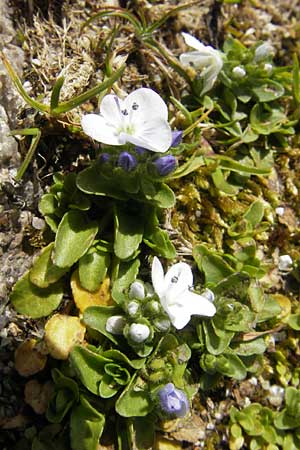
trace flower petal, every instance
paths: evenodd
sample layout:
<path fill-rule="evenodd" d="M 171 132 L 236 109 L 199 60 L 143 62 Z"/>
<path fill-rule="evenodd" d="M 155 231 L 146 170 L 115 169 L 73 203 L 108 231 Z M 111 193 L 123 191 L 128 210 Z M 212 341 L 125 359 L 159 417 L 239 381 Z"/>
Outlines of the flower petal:
<path fill-rule="evenodd" d="M 190 291 L 185 292 L 180 298 L 180 302 L 188 309 L 190 315 L 198 315 L 210 317 L 214 316 L 216 312 L 216 308 L 214 304 L 204 296 L 195 293 Z"/>
<path fill-rule="evenodd" d="M 125 112 L 126 107 L 123 101 L 114 94 L 107 94 L 102 100 L 100 107 L 100 113 L 107 123 L 112 125 L 117 128 L 121 128 L 124 122 L 124 118 L 127 117 L 121 112 L 123 111 Z"/>
<path fill-rule="evenodd" d="M 121 145 L 117 131 L 115 127 L 108 124 L 104 118 L 99 115 L 95 114 L 88 114 L 82 117 L 81 122 L 82 128 L 85 134 L 86 134 L 90 137 L 98 142 L 111 145 Z"/>
<path fill-rule="evenodd" d="M 165 291 L 164 274 L 163 267 L 158 258 L 154 257 L 152 264 L 152 274 L 151 272 L 152 280 L 152 284 L 154 288 L 154 290 L 159 297 L 163 296 Z"/>
<path fill-rule="evenodd" d="M 128 95 L 124 101 L 124 106 L 127 110 L 131 118 L 131 122 L 137 125 L 149 120 L 152 118 L 159 118 L 167 121 L 168 117 L 168 110 L 166 105 L 162 98 L 156 92 L 151 89 L 147 88 L 141 88 L 134 91 Z"/>
<path fill-rule="evenodd" d="M 170 148 L 172 140 L 172 134 L 170 126 L 166 120 L 158 118 L 149 118 L 146 122 L 146 120 L 142 123 L 138 124 L 134 123 L 135 132 L 131 135 L 127 135 L 127 140 L 135 145 L 137 145 L 151 151 L 164 153 Z"/>
<path fill-rule="evenodd" d="M 212 56 L 206 52 L 194 51 L 193 52 L 189 52 L 181 54 L 179 58 L 182 65 L 190 65 L 196 68 L 196 69 L 200 69 L 212 64 Z"/>
<path fill-rule="evenodd" d="M 191 47 L 195 49 L 200 51 L 204 48 L 206 47 L 203 43 L 193 36 L 187 33 L 183 32 L 182 31 L 182 35 L 184 39 L 186 44 Z"/>
<path fill-rule="evenodd" d="M 176 300 L 179 296 L 190 288 L 193 284 L 193 276 L 192 271 L 189 265 L 185 263 L 177 263 L 172 266 L 168 271 L 165 276 L 165 291 L 167 296 L 170 303 L 176 302 Z"/>
<path fill-rule="evenodd" d="M 165 308 L 163 304 L 162 306 L 164 307 L 165 311 L 168 315 L 171 322 L 174 327 L 179 330 L 183 328 L 187 325 L 191 318 L 191 315 L 188 310 L 184 305 L 177 303 L 175 304 L 169 305 L 167 304 Z"/>

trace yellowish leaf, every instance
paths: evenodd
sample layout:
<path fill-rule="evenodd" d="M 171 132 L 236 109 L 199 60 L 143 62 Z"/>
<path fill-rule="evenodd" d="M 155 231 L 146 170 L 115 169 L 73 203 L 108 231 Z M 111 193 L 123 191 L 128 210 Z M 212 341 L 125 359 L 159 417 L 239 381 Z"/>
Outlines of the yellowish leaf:
<path fill-rule="evenodd" d="M 157 434 L 156 437 L 155 441 L 154 450 L 180 450 L 182 449 L 182 445 L 180 442 L 173 440 L 171 440 L 167 439 L 160 434 Z"/>
<path fill-rule="evenodd" d="M 24 377 L 28 377 L 37 373 L 43 370 L 46 364 L 47 360 L 47 356 L 40 352 L 35 339 L 28 339 L 19 345 L 15 352 L 15 367 L 17 371 L 20 375 Z"/>
<path fill-rule="evenodd" d="M 75 271 L 72 276 L 71 281 L 71 288 L 75 304 L 82 314 L 86 308 L 92 306 L 106 306 L 113 305 L 114 303 L 111 296 L 110 289 L 110 280 L 108 277 L 104 279 L 98 290 L 94 292 L 90 292 L 84 289 L 80 284 L 78 273 L 78 271 Z"/>
<path fill-rule="evenodd" d="M 45 339 L 50 355 L 54 358 L 63 360 L 68 358 L 69 354 L 74 346 L 84 340 L 85 328 L 81 323 L 79 317 L 68 316 L 66 315 L 56 314 L 47 321 L 45 328 Z"/>

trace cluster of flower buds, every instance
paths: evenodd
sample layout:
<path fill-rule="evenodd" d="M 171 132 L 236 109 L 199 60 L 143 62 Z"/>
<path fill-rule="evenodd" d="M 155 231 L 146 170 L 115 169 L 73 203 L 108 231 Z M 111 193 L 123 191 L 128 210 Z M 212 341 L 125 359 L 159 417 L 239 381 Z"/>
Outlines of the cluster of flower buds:
<path fill-rule="evenodd" d="M 115 335 L 123 335 L 131 347 L 138 352 L 142 349 L 144 345 L 151 345 L 155 332 L 164 333 L 170 330 L 171 323 L 155 294 L 151 285 L 138 280 L 136 280 L 129 288 L 127 296 L 127 301 L 124 305 L 124 315 L 116 315 L 109 318 L 106 323 L 106 331 Z"/>
<path fill-rule="evenodd" d="M 123 151 L 117 154 L 110 154 L 106 152 L 102 153 L 99 158 L 99 163 L 103 166 L 109 164 L 113 167 L 121 168 L 123 171 L 128 173 L 134 171 L 139 165 L 140 169 L 143 165 L 146 171 L 152 175 L 162 177 L 166 177 L 176 170 L 177 162 L 176 158 L 171 153 L 160 157 L 155 157 L 146 149 L 139 146 L 135 146 L 134 149 Z M 182 131 L 172 131 L 172 138 L 171 147 L 176 147 L 182 142 Z"/>

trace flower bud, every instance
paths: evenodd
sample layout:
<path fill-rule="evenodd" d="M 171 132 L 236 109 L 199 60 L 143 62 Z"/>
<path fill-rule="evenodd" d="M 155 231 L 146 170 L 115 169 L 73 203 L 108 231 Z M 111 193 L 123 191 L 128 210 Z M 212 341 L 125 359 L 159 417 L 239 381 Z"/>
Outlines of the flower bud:
<path fill-rule="evenodd" d="M 233 76 L 238 79 L 244 78 L 246 76 L 246 72 L 245 69 L 240 66 L 237 66 L 233 68 L 232 71 Z"/>
<path fill-rule="evenodd" d="M 163 388 L 159 390 L 158 395 L 159 400 L 162 411 L 169 415 L 172 415 L 178 417 L 184 417 L 189 409 L 189 402 L 186 395 L 183 391 L 176 388 L 173 383 L 167 383 Z"/>
<path fill-rule="evenodd" d="M 176 130 L 172 131 L 172 139 L 170 147 L 175 147 L 179 145 L 181 143 L 182 139 L 183 132 L 180 130 Z"/>
<path fill-rule="evenodd" d="M 99 157 L 99 162 L 103 164 L 108 162 L 110 158 L 110 155 L 107 153 L 102 153 Z"/>
<path fill-rule="evenodd" d="M 154 321 L 154 325 L 160 332 L 164 332 L 168 331 L 171 325 L 171 322 L 167 319 L 157 319 Z"/>
<path fill-rule="evenodd" d="M 137 313 L 139 309 L 139 303 L 135 301 L 131 301 L 127 306 L 127 309 L 129 316 L 135 316 Z"/>
<path fill-rule="evenodd" d="M 273 69 L 273 65 L 269 63 L 265 63 L 267 64 L 264 64 L 264 70 L 269 74 L 271 73 Z"/>
<path fill-rule="evenodd" d="M 154 161 L 154 164 L 159 175 L 162 176 L 166 176 L 173 172 L 175 170 L 176 166 L 176 158 L 172 155 L 166 155 Z"/>
<path fill-rule="evenodd" d="M 130 286 L 129 293 L 128 295 L 130 299 L 134 299 L 143 300 L 145 297 L 145 289 L 143 283 L 138 281 L 134 281 Z"/>
<path fill-rule="evenodd" d="M 123 316 L 117 315 L 115 316 L 111 316 L 106 322 L 106 327 L 105 325 L 106 331 L 107 331 L 113 334 L 119 335 L 117 334 L 122 334 L 124 326 L 125 326 L 126 322 L 125 318 Z"/>
<path fill-rule="evenodd" d="M 274 49 L 272 45 L 270 43 L 266 42 L 256 48 L 254 56 L 254 60 L 255 62 L 259 62 L 274 54 Z"/>
<path fill-rule="evenodd" d="M 147 302 L 146 307 L 147 312 L 149 312 L 151 314 L 156 314 L 160 312 L 161 312 L 162 309 L 160 303 L 158 301 L 154 300 L 151 300 Z"/>
<path fill-rule="evenodd" d="M 283 255 L 279 257 L 278 268 L 279 270 L 284 271 L 288 271 L 292 269 L 293 265 L 293 261 L 290 255 Z"/>
<path fill-rule="evenodd" d="M 209 290 L 211 289 L 206 288 L 201 294 L 202 297 L 204 297 L 211 302 L 214 302 L 214 298 L 215 298 L 213 291 Z"/>
<path fill-rule="evenodd" d="M 134 323 L 130 325 L 128 333 L 129 338 L 134 342 L 134 343 L 139 344 L 143 343 L 149 336 L 150 334 L 150 330 L 148 326 L 143 324 L 135 323 Z"/>
<path fill-rule="evenodd" d="M 119 154 L 117 165 L 123 169 L 124 171 L 128 172 L 134 169 L 137 165 L 137 161 L 135 157 L 129 153 L 127 152 L 123 152 Z"/>

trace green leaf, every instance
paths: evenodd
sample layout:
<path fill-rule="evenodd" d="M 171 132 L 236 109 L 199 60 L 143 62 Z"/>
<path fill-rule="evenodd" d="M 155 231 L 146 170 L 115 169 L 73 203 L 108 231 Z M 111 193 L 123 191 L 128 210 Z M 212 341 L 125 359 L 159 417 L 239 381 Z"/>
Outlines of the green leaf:
<path fill-rule="evenodd" d="M 214 172 L 211 173 L 211 176 L 216 188 L 228 195 L 233 196 L 237 194 L 239 190 L 239 188 L 227 182 L 224 176 L 223 172 L 220 168 L 216 168 Z"/>
<path fill-rule="evenodd" d="M 50 284 L 54 283 L 60 279 L 64 275 L 68 269 L 66 268 L 61 268 L 53 264 L 52 257 L 52 251 L 54 246 L 53 242 L 46 246 L 42 251 L 39 257 L 35 261 L 29 273 L 30 282 L 41 288 L 47 288 Z"/>
<path fill-rule="evenodd" d="M 75 370 L 78 377 L 86 388 L 95 395 L 99 395 L 99 386 L 105 372 L 104 367 L 107 362 L 111 362 L 110 358 L 106 358 L 101 355 L 94 352 L 85 347 L 77 345 L 73 349 L 70 354 L 70 360 L 72 365 Z"/>
<path fill-rule="evenodd" d="M 193 256 L 198 266 L 199 270 L 204 272 L 205 276 L 205 280 L 207 284 L 212 285 L 216 284 L 221 281 L 225 278 L 234 273 L 234 271 L 219 255 L 215 255 L 211 252 L 204 246 L 200 244 L 195 246 L 193 250 Z"/>
<path fill-rule="evenodd" d="M 293 95 L 295 103 L 299 106 L 300 104 L 300 75 L 299 62 L 298 57 L 296 53 L 294 53 L 293 58 Z"/>
<path fill-rule="evenodd" d="M 79 398 L 79 389 L 77 383 L 72 379 L 66 376 L 61 372 L 57 369 L 52 369 L 52 375 L 55 385 L 56 391 L 54 397 L 50 400 L 46 414 L 47 420 L 52 423 L 60 423 L 71 408 L 73 404 L 78 402 Z"/>
<path fill-rule="evenodd" d="M 112 86 L 114 82 L 118 80 L 122 74 L 126 66 L 124 63 L 120 68 L 107 79 L 101 83 L 96 86 L 73 98 L 67 101 L 61 103 L 55 108 L 51 109 L 51 115 L 57 116 L 65 113 L 79 106 L 83 103 L 89 100 Z"/>
<path fill-rule="evenodd" d="M 106 331 L 106 323 L 109 317 L 115 315 L 119 315 L 123 312 L 117 307 L 112 306 L 105 307 L 107 306 L 93 306 L 85 309 L 83 316 L 83 322 L 89 327 L 99 332 L 111 340 L 114 344 L 118 345 L 119 343 L 115 336 L 110 333 Z"/>
<path fill-rule="evenodd" d="M 38 111 L 42 112 L 43 113 L 48 113 L 50 108 L 46 105 L 40 102 L 38 102 L 31 98 L 25 90 L 21 81 L 3 52 L 1 52 L 1 57 L 4 64 L 7 70 L 9 75 L 17 90 L 26 103 Z"/>
<path fill-rule="evenodd" d="M 252 90 L 256 96 L 259 102 L 269 102 L 277 99 L 283 96 L 285 92 L 285 91 L 284 87 L 280 83 L 270 80 L 266 80 L 266 82 L 256 87 L 252 88 Z"/>
<path fill-rule="evenodd" d="M 204 159 L 202 155 L 198 156 L 196 156 L 196 152 L 192 157 L 189 158 L 186 162 L 176 169 L 176 171 L 167 178 L 171 180 L 181 178 L 195 171 L 200 167 L 204 165 Z"/>
<path fill-rule="evenodd" d="M 138 249 L 143 237 L 144 225 L 143 217 L 139 214 L 130 215 L 128 208 L 115 205 L 115 232 L 114 251 L 117 257 L 121 259 L 121 260 L 125 260 L 133 256 Z"/>
<path fill-rule="evenodd" d="M 32 135 L 32 137 L 29 149 L 25 157 L 25 158 L 20 167 L 15 178 L 17 181 L 21 180 L 31 161 L 39 143 L 42 133 L 38 128 L 33 128 L 29 129 L 25 129 L 12 131 L 9 133 L 12 135 Z"/>
<path fill-rule="evenodd" d="M 235 172 L 248 174 L 255 175 L 266 175 L 270 174 L 270 168 L 258 168 L 250 165 L 242 164 L 235 160 L 231 158 L 227 157 L 223 155 L 218 155 L 212 159 L 218 159 L 218 161 L 219 167 L 223 169 L 229 170 Z"/>
<path fill-rule="evenodd" d="M 71 446 L 72 450 L 97 450 L 99 446 L 99 440 L 102 434 L 105 422 L 105 416 L 90 405 L 87 399 L 81 396 L 79 405 L 73 408 L 70 421 L 71 433 Z"/>
<path fill-rule="evenodd" d="M 269 295 L 265 295 L 265 301 L 263 309 L 260 311 L 257 317 L 257 322 L 260 323 L 268 320 L 273 318 L 277 316 L 281 313 L 281 308 L 277 301 Z"/>
<path fill-rule="evenodd" d="M 260 223 L 264 215 L 264 205 L 262 201 L 258 199 L 258 200 L 254 201 L 247 210 L 243 217 L 246 220 L 250 223 L 253 229 Z"/>
<path fill-rule="evenodd" d="M 145 195 L 146 199 L 150 201 L 160 208 L 170 208 L 174 206 L 176 201 L 174 193 L 166 184 L 162 183 L 155 183 L 153 184 L 154 188 L 154 193 L 152 194 Z"/>
<path fill-rule="evenodd" d="M 63 297 L 64 289 L 63 283 L 59 281 L 50 285 L 48 288 L 42 288 L 38 287 L 32 283 L 29 278 L 29 273 L 26 273 L 14 286 L 10 299 L 15 309 L 21 314 L 23 314 L 33 318 L 38 318 L 47 316 L 55 310 L 59 305 Z"/>
<path fill-rule="evenodd" d="M 105 277 L 110 264 L 110 253 L 99 251 L 94 249 L 89 251 L 79 259 L 79 277 L 81 286 L 85 289 L 91 292 L 95 291 L 99 288 Z"/>
<path fill-rule="evenodd" d="M 218 356 L 216 362 L 215 366 L 217 371 L 226 376 L 234 378 L 238 380 L 242 380 L 247 376 L 247 371 L 245 367 L 240 358 L 236 355 L 232 353 L 225 353 L 222 355 Z"/>
<path fill-rule="evenodd" d="M 112 360 L 121 362 L 126 365 L 135 369 L 140 369 L 145 366 L 145 362 L 146 360 L 144 358 L 134 359 L 130 359 L 124 354 L 118 350 L 116 349 L 112 349 L 103 352 L 103 356 L 107 358 Z"/>
<path fill-rule="evenodd" d="M 210 353 L 214 355 L 218 355 L 222 354 L 229 345 L 234 335 L 234 332 L 228 332 L 224 331 L 222 334 L 222 337 L 218 336 L 215 332 L 211 322 L 203 322 L 203 326 L 205 337 L 205 341 L 207 349 Z"/>
<path fill-rule="evenodd" d="M 300 331 L 300 314 L 298 313 L 294 314 L 290 314 L 288 317 L 287 324 L 293 329 L 297 331 Z"/>
<path fill-rule="evenodd" d="M 170 240 L 168 232 L 157 227 L 152 232 L 145 234 L 143 240 L 145 244 L 153 250 L 159 255 L 165 258 L 170 259 L 174 259 L 176 255 L 176 250 L 174 246 Z"/>
<path fill-rule="evenodd" d="M 116 182 L 103 176 L 100 172 L 99 165 L 96 163 L 79 173 L 77 177 L 76 183 L 78 188 L 83 192 L 88 194 L 92 194 L 102 196 L 107 196 L 122 200 L 127 199 L 128 197 L 127 193 L 121 190 Z"/>
<path fill-rule="evenodd" d="M 262 354 L 264 353 L 267 347 L 264 338 L 261 337 L 249 342 L 241 342 L 238 344 L 233 345 L 232 347 L 235 353 L 240 356 L 248 356 Z"/>
<path fill-rule="evenodd" d="M 62 76 L 58 78 L 55 83 L 52 90 L 50 102 L 50 115 L 54 109 L 57 108 L 59 101 L 60 92 L 62 88 L 65 78 Z"/>
<path fill-rule="evenodd" d="M 271 110 L 267 110 L 262 104 L 258 103 L 252 109 L 250 115 L 250 121 L 253 131 L 259 134 L 265 135 L 269 135 L 276 132 L 280 131 L 282 126 L 287 123 L 287 118 L 285 114 L 278 109 L 272 108 Z"/>
<path fill-rule="evenodd" d="M 147 390 L 147 385 L 139 378 L 135 379 L 135 376 L 130 383 L 122 393 L 118 399 L 115 406 L 116 412 L 123 417 L 143 417 L 148 415 L 152 410 L 154 405 L 152 403 L 150 395 Z"/>
<path fill-rule="evenodd" d="M 126 300 L 125 290 L 129 288 L 130 284 L 134 282 L 137 276 L 139 270 L 140 262 L 137 258 L 128 262 L 121 262 L 119 265 L 117 277 L 113 284 L 112 291 L 112 296 L 115 301 L 119 304 Z"/>
<path fill-rule="evenodd" d="M 63 217 L 59 225 L 55 240 L 54 259 L 54 263 L 58 266 L 63 268 L 66 267 L 70 267 L 83 256 L 92 244 L 98 231 L 98 224 L 94 221 L 89 221 L 88 216 L 82 212 L 74 210 L 66 213 Z"/>
<path fill-rule="evenodd" d="M 38 207 L 41 214 L 45 216 L 55 214 L 56 209 L 58 205 L 56 197 L 52 194 L 48 193 L 43 195 L 39 203 Z"/>
<path fill-rule="evenodd" d="M 120 384 L 115 383 L 112 377 L 106 374 L 104 374 L 99 386 L 99 395 L 104 399 L 113 397 L 121 388 Z"/>

